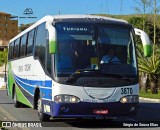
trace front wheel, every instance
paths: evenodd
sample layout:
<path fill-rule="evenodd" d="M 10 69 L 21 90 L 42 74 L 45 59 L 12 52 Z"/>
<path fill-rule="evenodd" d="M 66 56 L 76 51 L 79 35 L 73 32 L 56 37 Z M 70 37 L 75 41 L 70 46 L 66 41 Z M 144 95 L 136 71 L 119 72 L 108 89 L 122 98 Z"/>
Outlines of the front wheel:
<path fill-rule="evenodd" d="M 50 120 L 50 115 L 48 115 L 44 113 L 43 112 L 43 107 L 42 109 L 43 104 L 42 106 L 42 100 L 40 96 L 38 97 L 37 106 L 38 116 L 40 121 L 46 121 Z"/>

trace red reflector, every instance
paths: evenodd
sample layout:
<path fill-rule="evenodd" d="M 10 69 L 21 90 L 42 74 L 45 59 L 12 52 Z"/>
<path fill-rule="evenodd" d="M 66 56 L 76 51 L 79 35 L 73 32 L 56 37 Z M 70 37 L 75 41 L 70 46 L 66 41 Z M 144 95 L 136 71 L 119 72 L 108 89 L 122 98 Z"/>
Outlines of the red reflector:
<path fill-rule="evenodd" d="M 94 112 L 92 113 L 97 114 L 108 114 L 108 110 L 106 109 L 96 109 L 92 111 Z"/>

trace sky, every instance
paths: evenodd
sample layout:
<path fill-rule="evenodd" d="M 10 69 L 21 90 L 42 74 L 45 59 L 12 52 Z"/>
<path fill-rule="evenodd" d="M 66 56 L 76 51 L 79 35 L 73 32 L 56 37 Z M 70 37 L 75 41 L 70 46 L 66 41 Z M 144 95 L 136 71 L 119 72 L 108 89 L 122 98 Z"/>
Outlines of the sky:
<path fill-rule="evenodd" d="M 131 14 L 135 13 L 135 7 L 136 5 L 135 0 L 4 0 L 0 0 L 0 12 L 5 12 L 11 14 L 18 17 L 19 26 L 21 24 L 25 24 L 35 22 L 47 15 L 69 14 L 114 14 L 118 15 L 123 14 Z M 28 15 L 24 15 L 24 11 L 29 8 L 32 9 L 33 13 L 34 14 Z M 35 18 L 23 18 L 28 16 L 33 17 Z"/>

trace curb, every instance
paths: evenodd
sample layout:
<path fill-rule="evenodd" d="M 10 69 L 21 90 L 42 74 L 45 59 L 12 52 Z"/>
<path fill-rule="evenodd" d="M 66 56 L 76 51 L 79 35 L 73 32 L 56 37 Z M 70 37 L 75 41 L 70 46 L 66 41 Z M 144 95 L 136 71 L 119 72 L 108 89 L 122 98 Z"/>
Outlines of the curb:
<path fill-rule="evenodd" d="M 160 99 L 155 99 L 147 98 L 139 97 L 140 100 L 150 101 L 160 103 Z"/>

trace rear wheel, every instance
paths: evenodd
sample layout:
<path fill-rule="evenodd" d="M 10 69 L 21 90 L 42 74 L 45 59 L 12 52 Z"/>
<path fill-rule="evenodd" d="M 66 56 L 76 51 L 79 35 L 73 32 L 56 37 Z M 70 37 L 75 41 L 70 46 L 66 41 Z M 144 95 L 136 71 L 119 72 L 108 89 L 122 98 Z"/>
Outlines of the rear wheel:
<path fill-rule="evenodd" d="M 41 95 L 39 95 L 37 103 L 37 107 L 38 115 L 40 121 L 49 121 L 50 119 L 50 115 L 48 115 L 44 113 L 43 112 L 43 107 L 42 109 L 43 104 L 42 106 L 42 100 L 40 96 Z"/>
<path fill-rule="evenodd" d="M 14 96 L 13 94 L 14 105 L 17 109 L 18 108 L 21 106 L 21 103 L 18 101 L 17 100 L 16 88 L 14 88 Z"/>

